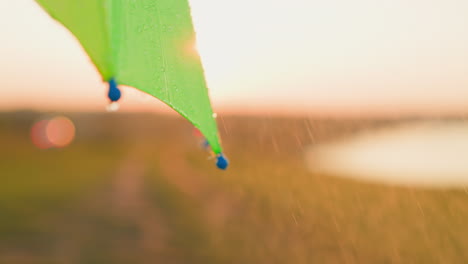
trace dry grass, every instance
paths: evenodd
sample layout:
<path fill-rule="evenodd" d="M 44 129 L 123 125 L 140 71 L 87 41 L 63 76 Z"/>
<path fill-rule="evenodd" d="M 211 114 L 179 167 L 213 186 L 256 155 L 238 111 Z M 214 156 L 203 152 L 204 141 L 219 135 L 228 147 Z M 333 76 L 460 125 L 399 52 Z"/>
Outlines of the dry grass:
<path fill-rule="evenodd" d="M 455 190 L 436 191 L 368 184 L 308 173 L 302 160 L 304 148 L 311 144 L 332 140 L 369 127 L 384 126 L 390 121 L 356 121 L 227 117 L 219 120 L 226 150 L 233 165 L 226 173 L 216 170 L 192 137 L 190 125 L 179 119 L 146 115 L 71 115 L 78 128 L 78 137 L 73 145 L 63 150 L 38 151 L 28 141 L 28 129 L 35 117 L 32 113 L 0 115 L 0 177 L 0 263 L 296 263 L 466 263 L 468 259 L 468 205 L 468 193 Z"/>

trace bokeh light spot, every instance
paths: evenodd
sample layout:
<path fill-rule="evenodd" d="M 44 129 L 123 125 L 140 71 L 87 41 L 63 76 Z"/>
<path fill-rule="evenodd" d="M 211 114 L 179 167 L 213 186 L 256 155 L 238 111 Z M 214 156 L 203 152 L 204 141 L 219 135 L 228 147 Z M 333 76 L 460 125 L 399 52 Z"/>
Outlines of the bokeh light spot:
<path fill-rule="evenodd" d="M 73 140 L 75 136 L 75 127 L 72 121 L 65 117 L 55 117 L 48 122 L 46 129 L 46 133 L 48 140 L 52 143 L 54 147 L 60 148 L 68 146 Z"/>
<path fill-rule="evenodd" d="M 48 139 L 46 135 L 46 128 L 48 124 L 49 120 L 40 120 L 33 125 L 31 131 L 31 139 L 33 144 L 38 148 L 43 149 L 47 149 L 52 147 L 53 146 L 51 142 Z"/>
<path fill-rule="evenodd" d="M 58 148 L 62 148 L 67 146 L 74 140 L 75 136 L 75 127 L 73 123 L 68 117 L 58 116 L 51 119 L 44 119 L 39 121 L 34 124 L 31 130 L 31 140 L 35 146 L 41 149 Z"/>

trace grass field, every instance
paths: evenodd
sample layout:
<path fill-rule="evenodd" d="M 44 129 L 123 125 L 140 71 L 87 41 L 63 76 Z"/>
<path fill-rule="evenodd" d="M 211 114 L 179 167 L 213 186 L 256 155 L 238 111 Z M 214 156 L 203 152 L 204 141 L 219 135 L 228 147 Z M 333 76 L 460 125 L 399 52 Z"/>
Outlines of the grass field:
<path fill-rule="evenodd" d="M 44 150 L 35 148 L 29 138 L 29 128 L 40 115 L 25 112 L 0 114 L 0 263 L 243 263 L 468 263 L 468 193 L 462 190 L 428 190 L 363 183 L 308 172 L 303 159 L 306 146 L 341 138 L 369 127 L 384 126 L 391 121 L 318 120 L 299 118 L 224 117 L 219 119 L 224 146 L 233 166 L 226 172 L 218 171 L 191 134 L 191 127 L 185 120 L 166 116 L 134 114 L 69 114 L 77 128 L 77 138 L 68 148 Z"/>

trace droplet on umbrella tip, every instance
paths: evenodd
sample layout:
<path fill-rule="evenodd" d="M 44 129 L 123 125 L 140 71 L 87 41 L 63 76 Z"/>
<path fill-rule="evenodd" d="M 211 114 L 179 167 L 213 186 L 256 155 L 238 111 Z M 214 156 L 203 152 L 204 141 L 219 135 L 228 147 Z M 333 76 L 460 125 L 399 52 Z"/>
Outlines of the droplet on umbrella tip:
<path fill-rule="evenodd" d="M 119 110 L 120 106 L 121 105 L 117 102 L 112 102 L 106 106 L 107 113 L 108 112 L 115 112 Z"/>

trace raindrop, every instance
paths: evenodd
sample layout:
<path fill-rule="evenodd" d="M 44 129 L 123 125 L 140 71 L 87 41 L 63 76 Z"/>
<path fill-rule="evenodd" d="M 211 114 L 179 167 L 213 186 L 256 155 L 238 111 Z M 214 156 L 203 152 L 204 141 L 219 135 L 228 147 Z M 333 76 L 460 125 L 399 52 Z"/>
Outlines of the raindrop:
<path fill-rule="evenodd" d="M 107 112 L 115 112 L 119 110 L 120 106 L 118 102 L 113 102 L 109 104 L 106 107 Z"/>

